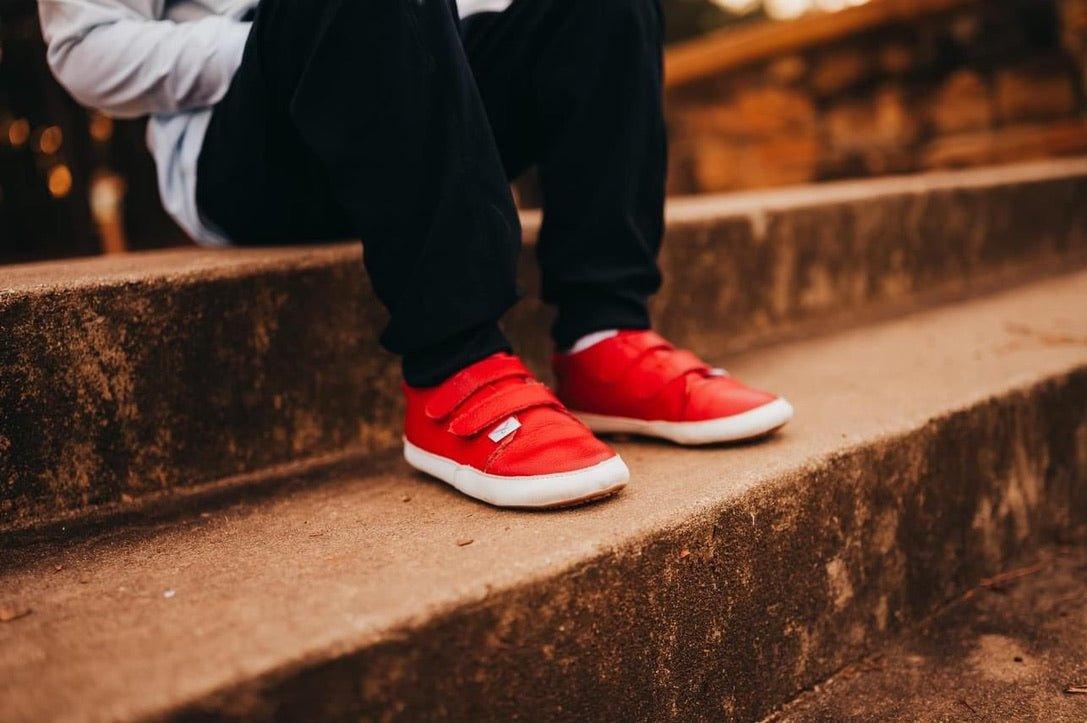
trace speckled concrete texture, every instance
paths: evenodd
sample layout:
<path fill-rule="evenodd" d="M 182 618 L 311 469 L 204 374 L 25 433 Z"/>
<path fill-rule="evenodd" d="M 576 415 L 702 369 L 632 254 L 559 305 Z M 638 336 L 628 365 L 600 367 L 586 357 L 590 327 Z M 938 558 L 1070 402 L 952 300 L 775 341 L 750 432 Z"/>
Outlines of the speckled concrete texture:
<path fill-rule="evenodd" d="M 1005 721 L 1079 723 L 1087 719 L 1087 550 L 1082 545 L 1043 550 L 1039 557 L 987 579 L 914 631 L 899 638 L 869 658 L 852 665 L 769 718 L 776 723 L 795 723 L 825 721 L 906 721 L 927 723 L 969 721 Z"/>
<path fill-rule="evenodd" d="M 481 506 L 387 458 L 376 471 L 301 478 L 265 498 L 236 500 L 189 514 L 129 525 L 83 541 L 8 541 L 0 558 L 0 607 L 20 616 L 0 624 L 0 700 L 10 721 L 164 718 L 183 720 L 730 720 L 758 718 L 871 651 L 880 641 L 1056 538 L 1074 538 L 1087 515 L 1087 378 L 1087 273 L 820 339 L 794 343 L 732 359 L 735 373 L 786 393 L 798 408 L 797 420 L 763 444 L 684 450 L 640 441 L 618 445 L 632 472 L 632 485 L 612 501 L 562 513 L 512 513 Z"/>
<path fill-rule="evenodd" d="M 0 268 L 0 531 L 96 510 L 123 509 L 141 498 L 331 454 L 388 449 L 399 437 L 400 404 L 396 363 L 375 343 L 385 318 L 361 273 L 359 246 L 349 245 L 303 249 L 159 252 L 114 258 Z M 672 206 L 662 263 L 667 279 L 654 311 L 660 330 L 703 354 L 717 356 L 792 336 L 844 326 L 1080 265 L 1087 255 L 1087 160 L 1073 160 L 676 201 Z M 510 314 L 505 326 L 532 366 L 546 375 L 548 311 L 532 298 L 536 284 L 532 253 L 525 253 L 522 272 L 529 298 Z M 530 246 L 537 220 L 526 220 Z"/>
<path fill-rule="evenodd" d="M 1018 165 L 669 200 L 667 239 L 660 259 L 666 281 L 653 306 L 655 322 L 663 333 L 706 354 L 723 354 L 886 317 L 938 301 L 954 300 L 982 291 L 1005 288 L 1038 274 L 1080 266 L 1087 260 L 1087 158 Z M 546 327 L 553 316 L 533 298 L 537 287 L 531 267 L 523 275 L 530 296 L 511 314 L 510 333 L 533 360 L 547 358 L 547 340 L 531 331 Z M 525 226 L 531 238 L 539 220 L 533 216 Z"/>
<path fill-rule="evenodd" d="M 396 438 L 398 418 L 387 397 L 397 380 L 389 357 L 375 350 L 382 314 L 366 297 L 359 249 L 345 246 L 301 251 L 174 251 L 125 257 L 0 269 L 0 521 L 11 524 L 75 509 L 126 501 L 146 493 L 197 484 L 351 446 L 389 446 Z"/>

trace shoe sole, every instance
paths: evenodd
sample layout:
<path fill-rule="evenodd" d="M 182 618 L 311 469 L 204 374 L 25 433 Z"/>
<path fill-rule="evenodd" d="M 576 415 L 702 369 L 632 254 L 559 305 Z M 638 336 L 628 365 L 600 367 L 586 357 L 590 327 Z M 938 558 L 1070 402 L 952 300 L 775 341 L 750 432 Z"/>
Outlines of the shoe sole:
<path fill-rule="evenodd" d="M 748 440 L 766 435 L 780 428 L 792 418 L 794 409 L 785 399 L 779 398 L 772 402 L 740 414 L 716 419 L 691 422 L 655 421 L 587 413 L 574 411 L 578 418 L 596 434 L 607 434 L 624 433 L 663 439 L 682 445 L 697 445 Z"/>
<path fill-rule="evenodd" d="M 555 509 L 583 504 L 613 495 L 623 488 L 629 480 L 629 470 L 620 457 L 615 456 L 593 466 L 568 472 L 529 476 L 508 476 L 492 475 L 442 456 L 423 450 L 404 439 L 404 459 L 414 468 L 447 483 L 466 495 L 498 507 L 537 509 Z"/>

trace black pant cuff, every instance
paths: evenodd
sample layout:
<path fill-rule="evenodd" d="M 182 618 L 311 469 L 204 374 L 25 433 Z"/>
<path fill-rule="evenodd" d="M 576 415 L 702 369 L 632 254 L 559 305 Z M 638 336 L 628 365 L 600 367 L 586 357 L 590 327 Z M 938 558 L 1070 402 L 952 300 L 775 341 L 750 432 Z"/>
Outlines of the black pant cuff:
<path fill-rule="evenodd" d="M 552 337 L 558 349 L 568 349 L 581 337 L 599 331 L 611 329 L 628 329 L 639 330 L 651 328 L 650 316 L 644 301 L 613 299 L 585 299 L 572 304 L 564 303 L 560 308 L 558 316 L 552 330 Z"/>
<path fill-rule="evenodd" d="M 439 343 L 421 350 L 407 353 L 402 357 L 402 370 L 405 381 L 412 387 L 434 387 L 462 369 L 495 353 L 503 351 L 512 351 L 511 345 L 496 324 L 490 323 L 460 333 Z"/>

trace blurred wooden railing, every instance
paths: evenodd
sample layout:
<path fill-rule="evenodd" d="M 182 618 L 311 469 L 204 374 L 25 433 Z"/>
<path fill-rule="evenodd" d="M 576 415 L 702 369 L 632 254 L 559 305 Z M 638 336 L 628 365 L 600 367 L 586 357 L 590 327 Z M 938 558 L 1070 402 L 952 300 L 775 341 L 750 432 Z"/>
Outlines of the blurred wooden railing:
<path fill-rule="evenodd" d="M 676 87 L 710 75 L 782 55 L 800 51 L 883 25 L 902 22 L 976 3 L 981 0 L 872 0 L 867 4 L 831 13 L 807 15 L 802 21 L 763 22 L 752 25 L 718 30 L 697 39 L 670 46 L 666 52 L 665 67 L 665 83 L 667 87 Z"/>

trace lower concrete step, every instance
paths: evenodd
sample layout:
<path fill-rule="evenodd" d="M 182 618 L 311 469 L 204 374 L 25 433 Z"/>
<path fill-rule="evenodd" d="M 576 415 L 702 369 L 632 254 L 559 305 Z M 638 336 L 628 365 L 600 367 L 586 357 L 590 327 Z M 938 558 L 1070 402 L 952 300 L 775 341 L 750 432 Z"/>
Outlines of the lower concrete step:
<path fill-rule="evenodd" d="M 1081 273 L 838 335 L 743 355 L 731 364 L 736 373 L 785 392 L 799 409 L 795 422 L 764 444 L 688 450 L 632 440 L 618 445 L 634 475 L 629 489 L 610 502 L 557 514 L 512 513 L 486 508 L 387 459 L 384 471 L 287 481 L 266 497 L 229 500 L 202 510 L 118 528 L 84 542 L 4 540 L 0 577 L 0 695 L 4 720 L 317 720 L 522 719 L 697 720 L 750 719 L 767 713 L 869 652 L 875 644 L 1055 538 L 1082 535 L 1087 501 L 1087 276 Z"/>
<path fill-rule="evenodd" d="M 1087 553 L 1081 545 L 1044 550 L 1038 558 L 988 578 L 921 625 L 864 660 L 851 665 L 768 718 L 777 723 L 865 720 L 922 722 L 951 721 L 1003 721 L 1079 723 L 1087 719 Z"/>
<path fill-rule="evenodd" d="M 264 474 L 277 466 L 390 448 L 399 437 L 399 395 L 396 363 L 375 344 L 384 316 L 364 281 L 357 244 L 319 248 L 215 252 L 188 250 L 0 269 L 0 531 L 135 505 L 143 499 Z M 653 310 L 661 331 L 711 357 L 790 337 L 847 326 L 943 300 L 1001 288 L 1041 274 L 1081 266 L 1087 257 L 1087 158 L 678 201 L 671 205 L 662 263 L 667 279 Z M 541 371 L 550 350 L 545 331 L 551 317 L 540 303 L 528 300 L 511 314 L 506 325 L 519 350 Z M 536 284 L 530 253 L 524 255 L 524 285 L 531 290 Z M 525 224 L 531 246 L 536 221 Z"/>

